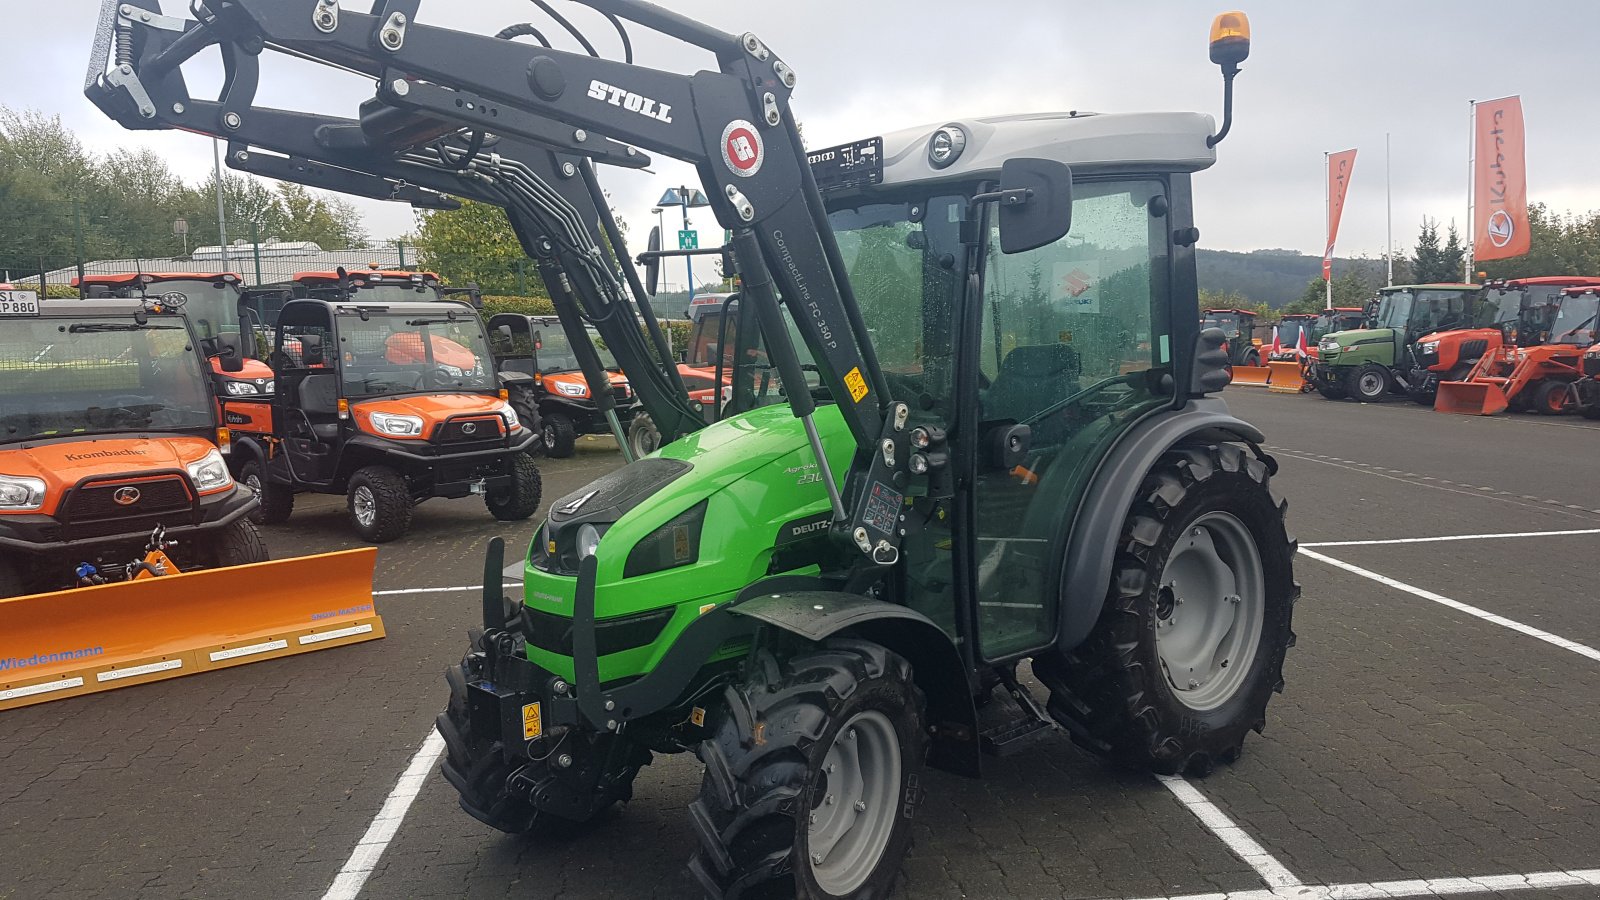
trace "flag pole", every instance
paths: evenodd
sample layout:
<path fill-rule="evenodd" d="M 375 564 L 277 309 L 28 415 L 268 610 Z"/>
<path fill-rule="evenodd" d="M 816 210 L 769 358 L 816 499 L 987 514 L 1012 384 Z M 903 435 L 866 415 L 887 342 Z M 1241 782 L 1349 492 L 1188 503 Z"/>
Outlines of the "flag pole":
<path fill-rule="evenodd" d="M 1469 234 L 1464 253 L 1463 283 L 1472 283 L 1472 271 L 1474 263 L 1475 244 L 1477 235 L 1474 219 L 1475 191 L 1475 173 L 1476 127 L 1475 122 L 1476 100 L 1469 100 L 1469 146 L 1468 185 L 1467 199 L 1468 201 L 1466 223 L 1469 230 Z"/>
<path fill-rule="evenodd" d="M 1386 247 L 1387 269 L 1387 286 L 1394 286 L 1394 247 L 1392 233 L 1392 172 L 1390 138 L 1390 134 L 1386 133 L 1385 137 L 1386 159 Z"/>
<path fill-rule="evenodd" d="M 1325 176 L 1324 180 L 1325 194 L 1325 241 L 1331 234 L 1331 198 L 1329 194 L 1329 188 L 1331 173 L 1331 156 L 1330 152 L 1325 152 Z M 1330 257 L 1325 279 L 1326 309 L 1333 310 L 1332 275 L 1332 261 Z"/>

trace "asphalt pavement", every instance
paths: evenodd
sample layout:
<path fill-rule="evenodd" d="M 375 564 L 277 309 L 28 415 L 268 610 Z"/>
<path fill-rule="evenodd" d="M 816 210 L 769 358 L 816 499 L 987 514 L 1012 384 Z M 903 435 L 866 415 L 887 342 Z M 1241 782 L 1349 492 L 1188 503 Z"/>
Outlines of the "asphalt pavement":
<path fill-rule="evenodd" d="M 1233 387 L 1225 395 L 1237 413 L 1262 427 L 1282 467 L 1273 487 L 1290 502 L 1290 525 L 1304 549 L 1295 569 L 1304 591 L 1294 622 L 1301 639 L 1286 663 L 1287 688 L 1239 761 L 1203 779 L 1158 780 L 1101 763 L 1056 735 L 1013 757 L 987 760 L 983 781 L 932 774 L 899 898 L 1341 898 L 1455 895 L 1570 899 L 1600 896 L 1600 621 L 1593 585 L 1600 530 L 1600 485 L 1586 470 L 1600 448 L 1600 427 L 1577 418 L 1442 416 L 1403 401 L 1373 406 Z M 701 777 L 692 757 L 659 758 L 639 776 L 633 803 L 595 826 L 554 838 L 503 837 L 464 815 L 437 770 L 432 721 L 446 699 L 442 669 L 458 660 L 477 614 L 483 544 L 497 534 L 520 552 L 536 525 L 496 523 L 474 499 L 424 504 L 408 537 L 380 549 L 375 591 L 390 636 L 379 641 L 0 713 L 0 898 L 375 897 L 696 898 L 683 866 L 693 848 L 685 813 Z M 265 535 L 278 557 L 355 546 L 338 498 L 304 498 L 293 519 Z M 613 444 L 583 441 L 576 459 L 542 462 L 548 502 L 620 464 Z"/>

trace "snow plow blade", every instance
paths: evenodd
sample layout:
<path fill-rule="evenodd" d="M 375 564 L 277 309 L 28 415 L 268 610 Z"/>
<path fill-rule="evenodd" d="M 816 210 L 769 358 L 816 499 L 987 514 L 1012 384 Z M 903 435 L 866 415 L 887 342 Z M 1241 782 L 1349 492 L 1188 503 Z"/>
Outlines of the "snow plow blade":
<path fill-rule="evenodd" d="M 386 634 L 371 594 L 376 548 L 361 549 L 138 580 L 0 600 L 0 710 L 381 638 Z"/>
<path fill-rule="evenodd" d="M 1434 405 L 1435 411 L 1453 414 L 1486 416 L 1496 414 L 1508 408 L 1508 399 L 1499 385 L 1490 382 L 1472 381 L 1456 382 L 1444 381 L 1439 384 Z"/>
<path fill-rule="evenodd" d="M 1236 385 L 1257 386 L 1267 386 L 1273 370 L 1266 366 L 1234 366 L 1232 384 Z"/>
<path fill-rule="evenodd" d="M 1268 386 L 1270 391 L 1284 393 L 1301 393 L 1305 385 L 1301 370 L 1301 364 L 1297 361 L 1290 361 L 1273 361 L 1268 364 L 1270 371 Z"/>

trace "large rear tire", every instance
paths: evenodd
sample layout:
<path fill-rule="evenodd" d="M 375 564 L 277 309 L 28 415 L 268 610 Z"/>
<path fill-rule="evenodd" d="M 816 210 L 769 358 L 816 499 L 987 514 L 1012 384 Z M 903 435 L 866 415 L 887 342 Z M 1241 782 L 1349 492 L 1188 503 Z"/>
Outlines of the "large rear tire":
<path fill-rule="evenodd" d="M 544 415 L 541 420 L 541 430 L 545 454 L 552 458 L 560 459 L 569 458 L 574 455 L 577 435 L 573 420 L 564 413 L 552 412 Z"/>
<path fill-rule="evenodd" d="M 855 639 L 838 639 L 784 660 L 763 649 L 751 663 L 745 682 L 728 688 L 709 725 L 713 735 L 698 750 L 706 769 L 699 796 L 689 809 L 699 846 L 689 870 L 712 898 L 796 896 L 799 900 L 876 899 L 887 897 L 912 837 L 912 821 L 922 794 L 920 782 L 927 749 L 923 695 L 913 681 L 910 663 L 881 645 Z"/>
<path fill-rule="evenodd" d="M 259 462 L 252 460 L 241 467 L 239 480 L 254 491 L 258 497 L 259 507 L 249 518 L 256 524 L 279 524 L 288 520 L 292 514 L 295 498 L 292 488 L 287 485 L 275 485 L 270 482 L 264 469 Z"/>
<path fill-rule="evenodd" d="M 1086 642 L 1066 654 L 1035 659 L 1035 672 L 1051 689 L 1050 710 L 1070 728 L 1077 743 L 1114 761 L 1167 774 L 1206 775 L 1217 762 L 1232 762 L 1240 754 L 1247 731 L 1264 729 L 1269 698 L 1284 687 L 1282 668 L 1287 649 L 1295 644 L 1290 620 L 1299 591 L 1291 571 L 1295 546 L 1283 527 L 1287 505 L 1273 502 L 1266 465 L 1232 444 L 1176 449 L 1167 453 L 1146 477 L 1121 533 L 1113 575 L 1103 612 Z"/>
<path fill-rule="evenodd" d="M 496 519 L 502 521 L 519 521 L 528 519 L 536 513 L 542 500 L 542 482 L 540 470 L 531 456 L 521 452 L 512 459 L 512 483 L 506 490 L 485 494 L 486 507 Z"/>
<path fill-rule="evenodd" d="M 406 479 L 393 469 L 382 466 L 369 466 L 356 471 L 350 478 L 347 493 L 347 506 L 352 524 L 363 539 L 372 543 L 386 543 L 403 535 L 410 528 L 414 507 Z"/>

